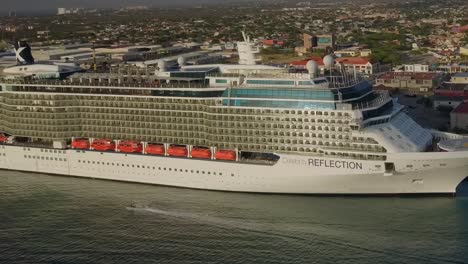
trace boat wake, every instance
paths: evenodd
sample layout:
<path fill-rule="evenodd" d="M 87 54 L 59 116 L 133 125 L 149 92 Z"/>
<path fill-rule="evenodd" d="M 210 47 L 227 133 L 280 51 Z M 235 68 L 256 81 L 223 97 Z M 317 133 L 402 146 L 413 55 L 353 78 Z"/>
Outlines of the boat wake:
<path fill-rule="evenodd" d="M 216 226 L 222 228 L 231 228 L 241 229 L 247 231 L 257 231 L 259 227 L 254 223 L 250 223 L 243 221 L 233 220 L 226 218 L 214 217 L 206 215 L 197 214 L 184 212 L 177 212 L 167 211 L 155 208 L 145 207 L 127 207 L 127 211 L 128 210 L 143 212 L 147 212 L 167 216 L 186 220 L 190 221 L 194 221 L 199 223 L 204 224 Z"/>
<path fill-rule="evenodd" d="M 313 236 L 315 244 L 330 245 L 337 247 L 346 248 L 349 250 L 371 252 L 375 254 L 384 255 L 406 259 L 411 259 L 420 261 L 424 261 L 428 263 L 465 263 L 458 260 L 442 258 L 435 256 L 423 256 L 415 254 L 399 254 L 390 250 L 381 250 L 372 248 L 372 246 L 359 245 L 341 238 L 329 236 L 323 233 L 324 230 L 315 232 L 309 229 L 308 232 L 301 231 L 302 236 L 295 232 L 282 232 L 278 230 L 279 226 L 275 224 L 261 223 L 255 223 L 244 220 L 237 220 L 210 216 L 192 213 L 168 211 L 155 208 L 145 207 L 127 207 L 127 210 L 157 214 L 189 221 L 194 221 L 203 224 L 215 226 L 219 228 L 230 229 L 236 229 L 240 231 L 256 233 L 263 235 L 287 240 L 294 243 L 295 242 L 303 244 L 312 238 L 308 236 Z"/>

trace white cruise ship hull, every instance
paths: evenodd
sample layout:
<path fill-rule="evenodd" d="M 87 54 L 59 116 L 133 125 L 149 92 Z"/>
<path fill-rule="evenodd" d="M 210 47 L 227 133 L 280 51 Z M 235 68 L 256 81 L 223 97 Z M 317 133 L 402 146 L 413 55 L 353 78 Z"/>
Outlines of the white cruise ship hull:
<path fill-rule="evenodd" d="M 4 145 L 0 145 L 0 169 L 14 170 L 63 175 L 162 185 L 211 190 L 242 192 L 308 194 L 419 194 L 454 193 L 459 183 L 468 176 L 468 152 L 410 153 L 390 154 L 387 161 L 369 161 L 280 154 L 280 160 L 274 165 L 263 165 L 220 161 L 165 157 L 136 154 L 74 150 L 62 150 Z M 385 162 L 394 164 L 394 172 L 385 171 Z"/>

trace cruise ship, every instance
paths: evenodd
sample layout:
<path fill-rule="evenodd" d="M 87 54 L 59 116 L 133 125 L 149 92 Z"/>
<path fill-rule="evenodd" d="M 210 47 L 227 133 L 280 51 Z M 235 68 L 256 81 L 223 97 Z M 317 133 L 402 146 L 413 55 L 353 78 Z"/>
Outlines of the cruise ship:
<path fill-rule="evenodd" d="M 119 64 L 106 73 L 81 72 L 69 65 L 42 65 L 19 58 L 19 65 L 4 70 L 0 83 L 0 169 L 112 180 L 221 191 L 266 193 L 309 194 L 454 194 L 458 185 L 468 176 L 468 144 L 464 136 L 425 129 L 421 127 L 405 113 L 405 108 L 385 91 L 374 91 L 370 82 L 336 62 L 331 54 L 324 57 L 324 69 L 311 60 L 307 65 L 307 71 L 293 74 L 287 69 L 258 64 L 258 50 L 246 36 L 243 42 L 238 43 L 240 64 L 186 65 L 182 56 L 173 68 L 163 58 L 154 66 L 134 67 Z M 439 144 L 458 147 L 438 148 Z M 20 48 L 23 53 L 27 46 L 23 43 Z M 466 142 L 461 145 L 449 142 Z"/>

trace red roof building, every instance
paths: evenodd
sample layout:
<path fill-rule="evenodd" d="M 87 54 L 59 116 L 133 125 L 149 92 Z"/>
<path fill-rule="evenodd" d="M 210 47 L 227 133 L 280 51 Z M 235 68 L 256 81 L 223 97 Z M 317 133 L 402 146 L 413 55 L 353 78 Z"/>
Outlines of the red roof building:
<path fill-rule="evenodd" d="M 262 44 L 265 46 L 282 46 L 286 43 L 285 42 L 281 40 L 265 39 L 267 40 L 263 40 Z"/>
<path fill-rule="evenodd" d="M 452 129 L 457 128 L 461 129 L 468 130 L 468 101 L 465 101 L 458 105 L 450 114 L 451 127 Z"/>
<path fill-rule="evenodd" d="M 340 64 L 344 66 L 346 70 L 355 70 L 361 74 L 370 75 L 374 73 L 375 65 L 371 63 L 368 59 L 359 57 L 342 57 L 340 58 L 336 58 L 336 64 Z M 303 60 L 290 62 L 290 66 L 299 69 L 304 69 L 308 61 L 312 60 L 316 62 L 322 70 L 324 67 L 323 59 L 319 57 L 310 57 Z"/>

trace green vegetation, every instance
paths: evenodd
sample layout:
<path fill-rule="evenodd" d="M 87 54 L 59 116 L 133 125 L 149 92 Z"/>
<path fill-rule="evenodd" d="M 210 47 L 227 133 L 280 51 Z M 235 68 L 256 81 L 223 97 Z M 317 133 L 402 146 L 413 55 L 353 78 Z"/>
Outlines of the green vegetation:
<path fill-rule="evenodd" d="M 269 47 L 261 50 L 261 54 L 263 63 L 277 63 L 279 64 L 288 63 L 295 60 L 301 60 L 305 58 L 306 57 L 301 57 L 296 55 L 292 49 L 282 49 L 275 47 Z"/>
<path fill-rule="evenodd" d="M 8 50 L 9 49 L 9 45 L 4 41 L 0 41 L 0 52 L 4 52 Z"/>
<path fill-rule="evenodd" d="M 353 37 L 360 43 L 365 44 L 372 50 L 371 60 L 379 62 L 385 64 L 393 64 L 391 65 L 401 64 L 402 60 L 401 51 L 410 50 L 410 46 L 406 43 L 405 36 L 401 34 L 389 33 L 369 33 L 365 34 L 358 34 Z"/>

